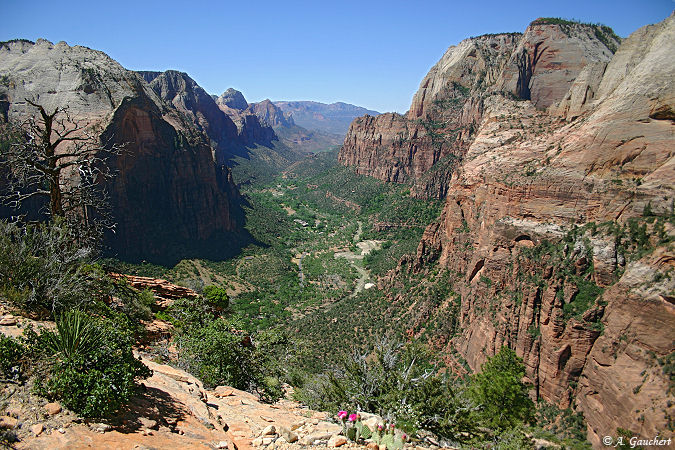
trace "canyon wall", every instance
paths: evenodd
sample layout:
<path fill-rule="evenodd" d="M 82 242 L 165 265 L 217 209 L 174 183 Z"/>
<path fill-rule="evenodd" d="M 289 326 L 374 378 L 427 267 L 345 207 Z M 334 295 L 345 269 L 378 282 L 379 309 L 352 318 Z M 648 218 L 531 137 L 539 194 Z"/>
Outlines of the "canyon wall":
<path fill-rule="evenodd" d="M 450 314 L 452 301 L 458 301 L 457 326 L 446 338 L 432 341 L 455 367 L 476 370 L 504 344 L 515 349 L 524 360 L 535 397 L 563 408 L 572 407 L 585 414 L 590 442 L 599 448 L 602 435 L 616 435 L 619 426 L 645 437 L 669 430 L 675 413 L 672 379 L 667 365 L 674 355 L 675 305 L 675 216 L 673 201 L 675 197 L 675 66 L 675 20 L 672 16 L 661 23 L 639 29 L 621 44 L 606 27 L 537 20 L 522 34 L 505 34 L 472 38 L 452 47 L 425 77 L 406 116 L 387 114 L 354 120 L 338 159 L 360 173 L 388 181 L 412 183 L 416 196 L 446 198 L 440 219 L 426 230 L 415 256 L 402 259 L 397 272 L 423 273 L 442 267 L 451 274 L 455 296 L 430 314 Z M 421 334 L 424 320 L 410 323 L 410 334 Z M 395 272 L 383 282 L 397 283 Z M 429 310 L 422 303 L 412 309 Z"/>
<path fill-rule="evenodd" d="M 107 241 L 111 253 L 125 259 L 172 263 L 184 257 L 199 256 L 222 258 L 235 249 L 244 238 L 242 230 L 243 217 L 239 204 L 240 198 L 227 167 L 215 162 L 208 134 L 221 134 L 226 139 L 236 135 L 236 128 L 223 113 L 223 120 L 215 121 L 208 115 L 214 111 L 203 96 L 180 97 L 183 103 L 171 99 L 171 93 L 189 86 L 199 95 L 199 90 L 189 85 L 190 79 L 157 75 L 154 79 L 166 101 L 152 89 L 143 76 L 127 70 L 103 53 L 83 47 L 39 40 L 35 43 L 27 41 L 11 41 L 0 45 L 0 94 L 6 120 L 17 123 L 36 113 L 25 99 L 41 104 L 49 111 L 65 106 L 72 119 L 86 125 L 91 133 L 102 136 L 102 141 L 126 145 L 125 152 L 110 162 L 117 174 L 107 187 L 113 215 L 117 225 L 114 234 L 109 235 Z M 191 117 L 186 114 L 187 106 L 195 106 L 195 115 Z"/>

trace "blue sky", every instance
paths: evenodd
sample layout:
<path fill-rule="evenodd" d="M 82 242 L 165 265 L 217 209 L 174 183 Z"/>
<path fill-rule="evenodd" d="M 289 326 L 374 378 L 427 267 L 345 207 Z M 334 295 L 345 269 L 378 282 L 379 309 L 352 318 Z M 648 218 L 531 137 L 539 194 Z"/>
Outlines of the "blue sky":
<path fill-rule="evenodd" d="M 247 0 L 225 1 L 137 1 L 117 0 L 113 2 L 84 1 L 0 0 L 0 40 L 23 38 L 33 40 L 42 37 L 54 42 L 63 40 L 72 45 L 83 45 L 105 52 L 130 70 L 159 70 L 174 69 L 185 71 L 210 93 L 219 94 L 229 87 L 241 90 L 248 100 L 312 100 L 324 102 L 344 101 L 377 110 L 405 112 L 422 78 L 448 47 L 470 36 L 507 31 L 522 31 L 537 17 L 560 17 L 610 25 L 622 38 L 645 24 L 660 22 L 675 9 L 675 0 L 606 0 L 508 1 L 499 0 L 447 1 L 346 0 L 342 1 L 264 1 Z"/>

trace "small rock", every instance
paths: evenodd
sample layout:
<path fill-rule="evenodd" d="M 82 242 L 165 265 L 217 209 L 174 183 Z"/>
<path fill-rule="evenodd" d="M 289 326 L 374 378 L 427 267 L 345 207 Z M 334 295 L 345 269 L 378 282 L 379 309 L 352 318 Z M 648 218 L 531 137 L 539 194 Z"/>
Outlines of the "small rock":
<path fill-rule="evenodd" d="M 273 425 L 269 425 L 262 431 L 261 436 L 268 436 L 275 435 L 276 433 L 276 427 Z"/>
<path fill-rule="evenodd" d="M 178 419 L 174 417 L 164 417 L 165 422 L 170 426 L 174 426 L 178 423 Z"/>
<path fill-rule="evenodd" d="M 280 435 L 286 442 L 291 443 L 296 442 L 298 439 L 298 435 L 292 431 L 287 428 L 283 427 L 280 427 L 279 432 Z"/>
<path fill-rule="evenodd" d="M 148 429 L 157 429 L 158 425 L 157 421 L 144 417 L 139 417 L 139 421 L 142 426 Z"/>
<path fill-rule="evenodd" d="M 234 394 L 234 390 L 225 386 L 217 386 L 214 391 L 214 395 L 217 397 L 224 397 L 233 396 Z"/>
<path fill-rule="evenodd" d="M 327 420 L 330 415 L 329 413 L 325 412 L 314 412 L 311 417 L 314 419 L 323 420 Z"/>
<path fill-rule="evenodd" d="M 22 413 L 22 408 L 18 405 L 13 405 L 8 407 L 5 411 L 5 415 L 17 418 L 21 417 Z"/>
<path fill-rule="evenodd" d="M 370 450 L 379 450 L 379 446 L 377 443 L 373 442 L 369 442 L 366 446 L 367 449 Z"/>
<path fill-rule="evenodd" d="M 54 415 L 60 413 L 62 409 L 60 404 L 55 402 L 51 402 L 53 403 L 48 403 L 45 405 L 45 409 L 49 415 Z"/>
<path fill-rule="evenodd" d="M 261 419 L 267 422 L 274 422 L 274 419 L 264 416 L 260 416 Z"/>
<path fill-rule="evenodd" d="M 297 422 L 292 424 L 290 428 L 290 430 L 294 431 L 295 430 L 303 426 L 305 422 L 303 421 L 299 422 Z"/>
<path fill-rule="evenodd" d="M 225 449 L 229 448 L 229 446 L 228 442 L 224 441 L 221 441 L 215 445 L 216 449 Z"/>
<path fill-rule="evenodd" d="M 208 395 L 206 391 L 202 389 L 199 390 L 199 395 L 202 402 L 204 403 L 208 403 Z M 218 408 L 217 405 L 216 408 Z"/>
<path fill-rule="evenodd" d="M 272 444 L 276 439 L 277 438 L 269 436 L 271 437 L 263 437 L 262 440 L 262 444 L 266 446 Z"/>
<path fill-rule="evenodd" d="M 91 424 L 90 427 L 94 432 L 103 433 L 107 432 L 112 430 L 112 426 L 108 424 L 102 423 L 98 423 L 94 424 Z"/>
<path fill-rule="evenodd" d="M 17 321 L 16 317 L 12 315 L 7 315 L 0 319 L 0 325 L 5 326 L 11 326 L 16 325 Z"/>
<path fill-rule="evenodd" d="M 40 423 L 32 425 L 31 428 L 31 430 L 34 435 L 39 436 L 44 430 L 44 425 Z"/>
<path fill-rule="evenodd" d="M 314 433 L 309 435 L 308 435 L 301 438 L 300 443 L 303 445 L 313 445 L 316 441 L 327 440 L 331 438 L 333 434 L 329 433 L 328 434 L 324 433 Z"/>
<path fill-rule="evenodd" d="M 56 430 L 61 434 L 65 434 L 65 432 L 66 432 L 64 428 L 60 428 Z"/>
<path fill-rule="evenodd" d="M 317 419 L 313 419 L 312 422 L 313 425 L 317 425 L 319 424 L 319 420 Z"/>
<path fill-rule="evenodd" d="M 18 423 L 18 419 L 8 416 L 0 416 L 0 429 L 13 429 L 17 427 Z"/>
<path fill-rule="evenodd" d="M 338 447 L 343 445 L 347 443 L 347 439 L 343 436 L 338 435 L 334 435 L 329 439 L 328 443 L 328 447 Z"/>
<path fill-rule="evenodd" d="M 263 445 L 262 442 L 262 438 L 258 437 L 260 438 L 257 438 L 252 441 L 252 445 L 256 447 L 259 447 Z"/>
<path fill-rule="evenodd" d="M 382 418 L 378 416 L 373 414 L 361 413 L 362 415 L 362 422 L 369 427 L 369 429 L 373 431 L 376 430 L 378 425 L 382 425 L 385 423 L 384 422 Z"/>

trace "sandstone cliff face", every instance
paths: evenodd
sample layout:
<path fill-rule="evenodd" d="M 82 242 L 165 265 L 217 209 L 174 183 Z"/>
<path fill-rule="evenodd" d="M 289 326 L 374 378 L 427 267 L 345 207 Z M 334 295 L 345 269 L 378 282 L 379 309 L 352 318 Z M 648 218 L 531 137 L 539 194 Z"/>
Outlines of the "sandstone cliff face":
<path fill-rule="evenodd" d="M 499 84 L 500 89 L 510 92 L 522 99 L 531 100 L 538 109 L 546 109 L 551 105 L 559 102 L 568 91 L 573 82 L 584 68 L 590 64 L 596 65 L 609 62 L 619 42 L 611 32 L 604 32 L 602 27 L 577 24 L 550 24 L 543 20 L 537 20 L 530 25 L 509 59 Z"/>
<path fill-rule="evenodd" d="M 230 117 L 223 113 L 211 96 L 206 93 L 194 80 L 184 73 L 173 70 L 169 70 L 158 74 L 152 72 L 148 75 L 141 73 L 148 82 L 150 86 L 161 99 L 183 114 L 188 122 L 194 125 L 207 136 L 214 151 L 215 160 L 220 164 L 224 164 L 244 145 L 239 138 L 237 127 Z"/>
<path fill-rule="evenodd" d="M 321 151 L 342 144 L 342 137 L 318 131 L 312 131 L 299 126 L 295 123 L 291 112 L 285 112 L 268 99 L 261 102 L 249 104 L 240 92 L 230 88 L 216 99 L 219 108 L 234 120 L 244 141 L 252 145 L 261 144 L 276 148 L 287 162 L 292 162 L 302 157 L 308 152 Z M 284 147 L 288 151 L 283 151 Z"/>
<path fill-rule="evenodd" d="M 352 123 L 338 158 L 342 164 L 355 166 L 358 173 L 372 176 L 386 181 L 415 183 L 413 194 L 419 197 L 443 198 L 446 194 L 450 176 L 457 160 L 461 159 L 473 138 L 483 113 L 483 92 L 492 86 L 516 45 L 519 34 L 500 34 L 468 39 L 456 46 L 451 47 L 423 80 L 406 116 L 394 114 L 383 114 L 373 119 L 368 116 L 357 119 Z"/>
<path fill-rule="evenodd" d="M 271 126 L 263 122 L 255 113 L 245 99 L 242 93 L 230 88 L 215 100 L 219 109 L 229 117 L 236 125 L 238 134 L 243 145 L 249 147 L 255 147 L 256 145 L 271 146 L 272 141 L 279 140 Z M 245 156 L 245 154 L 240 154 L 240 156 Z"/>
<path fill-rule="evenodd" d="M 414 257 L 403 259 L 398 270 L 422 273 L 441 267 L 449 271 L 458 300 L 458 323 L 449 338 L 432 341 L 460 368 L 463 361 L 474 371 L 503 345 L 513 348 L 524 359 L 536 398 L 584 412 L 591 441 L 599 448 L 602 435 L 615 434 L 619 426 L 646 437 L 667 430 L 675 413 L 670 376 L 662 366 L 675 350 L 671 334 L 675 327 L 673 263 L 675 176 L 674 89 L 675 17 L 639 30 L 622 43 L 614 55 L 592 30 L 575 25 L 567 30 L 548 24 L 532 24 L 522 37 L 509 35 L 474 38 L 450 49 L 424 80 L 407 116 L 362 117 L 353 123 L 339 159 L 361 173 L 392 181 L 412 181 L 429 195 L 448 193 L 440 220 L 427 229 Z M 430 193 L 422 182 L 450 154 L 456 159 L 439 179 L 447 185 Z M 473 131 L 454 138 L 452 130 L 463 124 L 473 124 Z M 413 120 L 442 122 L 422 130 Z M 449 99 L 453 105 L 440 111 L 433 109 Z M 441 316 L 452 310 L 445 304 L 434 313 Z M 414 335 L 424 324 L 410 323 Z M 501 50 L 486 58 L 485 48 Z M 411 307 L 427 310 L 428 304 Z"/>
<path fill-rule="evenodd" d="M 219 106 L 225 106 L 237 110 L 245 110 L 249 105 L 242 93 L 232 88 L 228 88 L 221 96 L 215 98 Z"/>
<path fill-rule="evenodd" d="M 414 183 L 413 194 L 419 197 L 442 198 L 446 195 L 450 177 L 457 159 L 461 159 L 475 137 L 475 132 L 482 120 L 485 97 L 499 93 L 508 97 L 530 100 L 540 110 L 560 102 L 566 95 L 579 74 L 591 66 L 597 70 L 609 61 L 613 53 L 610 48 L 618 44 L 610 33 L 600 34 L 601 27 L 577 24 L 561 25 L 541 23 L 534 21 L 523 34 L 517 33 L 487 35 L 468 39 L 450 48 L 422 81 L 406 116 L 394 120 L 382 118 L 379 124 L 360 119 L 353 122 L 340 152 L 339 161 L 343 164 L 357 167 L 357 172 L 387 181 Z"/>
<path fill-rule="evenodd" d="M 295 123 L 291 115 L 284 112 L 268 99 L 250 105 L 252 111 L 261 121 L 263 123 L 271 127 L 290 127 L 296 124 Z"/>
<path fill-rule="evenodd" d="M 118 173 L 108 187 L 113 215 L 117 223 L 116 234 L 109 236 L 108 243 L 114 253 L 125 259 L 141 259 L 169 263 L 181 257 L 201 255 L 205 249 L 210 256 L 224 256 L 235 244 L 234 234 L 240 230 L 239 196 L 227 168 L 214 164 L 206 136 L 173 106 L 162 101 L 141 76 L 122 67 L 103 53 L 78 46 L 72 47 L 62 42 L 55 45 L 45 40 L 35 42 L 11 42 L 0 45 L 0 73 L 4 82 L 0 88 L 6 101 L 8 121 L 19 121 L 33 112 L 23 98 L 32 99 L 49 110 L 67 105 L 71 115 L 111 141 L 127 144 L 127 152 L 111 162 Z"/>

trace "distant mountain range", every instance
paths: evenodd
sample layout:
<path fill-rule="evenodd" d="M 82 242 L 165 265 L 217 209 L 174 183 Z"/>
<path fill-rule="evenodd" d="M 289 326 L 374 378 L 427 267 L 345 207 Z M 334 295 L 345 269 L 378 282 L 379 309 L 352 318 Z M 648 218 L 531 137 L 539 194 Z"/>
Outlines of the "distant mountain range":
<path fill-rule="evenodd" d="M 285 113 L 290 113 L 296 124 L 309 130 L 315 130 L 342 136 L 346 135 L 352 121 L 356 118 L 365 115 L 378 116 L 379 112 L 350 104 L 339 102 L 328 104 L 312 101 L 274 101 L 273 103 Z"/>

